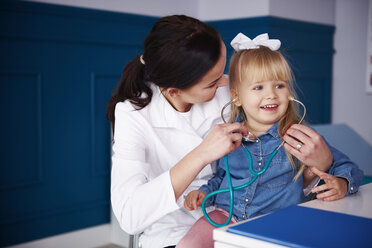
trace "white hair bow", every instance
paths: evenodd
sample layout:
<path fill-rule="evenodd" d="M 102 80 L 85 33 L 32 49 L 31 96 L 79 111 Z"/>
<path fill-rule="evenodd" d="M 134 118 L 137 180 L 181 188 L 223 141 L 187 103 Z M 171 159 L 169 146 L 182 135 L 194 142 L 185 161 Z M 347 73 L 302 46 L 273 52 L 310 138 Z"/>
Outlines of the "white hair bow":
<path fill-rule="evenodd" d="M 239 33 L 230 43 L 236 52 L 243 50 L 253 49 L 257 49 L 261 44 L 261 46 L 265 46 L 269 48 L 274 51 L 278 50 L 280 48 L 281 44 L 280 40 L 276 39 L 269 39 L 269 37 L 267 33 L 266 33 L 259 35 L 252 40 L 248 37 L 241 33 Z"/>

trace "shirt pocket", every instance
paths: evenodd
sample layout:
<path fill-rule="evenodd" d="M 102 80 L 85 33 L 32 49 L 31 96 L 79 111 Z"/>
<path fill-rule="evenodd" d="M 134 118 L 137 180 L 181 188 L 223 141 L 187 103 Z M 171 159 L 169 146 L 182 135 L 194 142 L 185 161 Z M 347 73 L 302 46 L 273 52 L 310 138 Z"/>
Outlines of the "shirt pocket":
<path fill-rule="evenodd" d="M 267 170 L 260 176 L 259 181 L 259 185 L 264 188 L 270 189 L 274 189 L 283 187 L 287 185 L 289 183 L 293 176 L 293 170 L 289 160 L 273 160 L 270 164 Z"/>

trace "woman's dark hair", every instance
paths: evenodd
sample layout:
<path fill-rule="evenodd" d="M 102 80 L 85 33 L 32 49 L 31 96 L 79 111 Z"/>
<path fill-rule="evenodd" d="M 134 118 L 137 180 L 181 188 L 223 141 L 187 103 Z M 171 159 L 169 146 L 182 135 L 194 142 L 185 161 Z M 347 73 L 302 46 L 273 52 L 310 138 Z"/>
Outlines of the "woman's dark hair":
<path fill-rule="evenodd" d="M 129 100 L 138 109 L 142 109 L 151 102 L 152 95 L 152 91 L 146 82 L 151 82 L 162 88 L 167 88 L 172 87 L 180 89 L 186 89 L 196 84 L 217 62 L 221 53 L 221 39 L 216 29 L 194 18 L 182 15 L 173 15 L 160 18 L 154 25 L 144 42 L 144 49 L 142 57 L 145 64 L 141 63 L 140 56 L 137 56 L 128 63 L 124 69 L 119 83 L 115 86 L 112 97 L 108 103 L 106 117 L 111 122 L 114 128 L 115 117 L 114 114 L 116 104 L 122 101 Z"/>

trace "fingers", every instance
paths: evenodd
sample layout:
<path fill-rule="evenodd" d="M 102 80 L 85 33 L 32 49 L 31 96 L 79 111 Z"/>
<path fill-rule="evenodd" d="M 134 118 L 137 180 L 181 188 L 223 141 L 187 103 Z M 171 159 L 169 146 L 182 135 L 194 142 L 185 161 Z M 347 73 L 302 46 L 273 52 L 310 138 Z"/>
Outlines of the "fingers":
<path fill-rule="evenodd" d="M 324 172 L 313 166 L 309 166 L 309 168 L 313 174 L 314 174 L 321 178 L 326 175 L 328 174 Z"/>
<path fill-rule="evenodd" d="M 188 201 L 185 200 L 184 203 L 185 210 L 186 209 L 190 211 L 192 210 L 190 206 L 189 205 Z"/>
<path fill-rule="evenodd" d="M 186 197 L 184 204 L 185 209 L 189 210 L 190 211 L 195 210 L 200 206 L 202 205 L 203 200 L 205 197 L 205 193 L 197 190 L 190 192 Z"/>
<path fill-rule="evenodd" d="M 332 187 L 332 186 L 328 184 L 324 184 L 322 185 L 321 185 L 312 189 L 311 192 L 313 193 L 318 193 L 317 195 L 317 199 L 329 199 L 333 197 L 333 196 L 338 194 L 338 190 L 337 189 Z M 322 192 L 320 193 L 317 192 Z"/>
<path fill-rule="evenodd" d="M 196 200 L 191 199 L 189 200 L 185 200 L 184 205 L 185 209 L 189 210 L 190 211 L 197 209 Z"/>
<path fill-rule="evenodd" d="M 283 140 L 292 147 L 297 150 L 304 153 L 307 148 L 306 144 L 307 145 L 312 143 L 311 138 L 299 130 L 295 129 L 291 127 L 291 128 L 287 130 L 286 135 L 283 136 Z M 301 146 L 301 148 L 297 149 L 296 148 L 299 143 Z"/>
<path fill-rule="evenodd" d="M 316 193 L 327 190 L 329 189 L 329 185 L 325 184 L 318 186 L 312 189 L 311 190 L 312 193 Z"/>
<path fill-rule="evenodd" d="M 324 201 L 331 201 L 338 200 L 343 198 L 343 196 L 336 194 L 335 195 L 331 195 L 333 196 L 323 198 Z"/>
<path fill-rule="evenodd" d="M 304 153 L 314 149 L 314 145 L 316 145 L 321 137 L 318 133 L 313 130 L 305 125 L 294 124 L 290 126 L 290 127 L 286 132 L 283 138 L 289 145 L 296 149 L 297 146 L 299 143 L 302 147 L 297 149 L 298 150 Z"/>
<path fill-rule="evenodd" d="M 222 124 L 224 127 L 226 132 L 231 133 L 235 133 L 239 131 L 242 133 L 240 134 L 244 136 L 248 135 L 248 128 L 242 124 L 237 122 L 234 123 Z"/>
<path fill-rule="evenodd" d="M 298 130 L 303 133 L 309 137 L 313 137 L 319 134 L 312 129 L 304 125 L 300 124 L 294 124 L 290 126 L 292 127 L 291 128 L 295 129 L 293 130 Z"/>
<path fill-rule="evenodd" d="M 301 161 L 305 160 L 304 159 L 300 151 L 296 149 L 290 145 L 286 143 L 284 145 L 285 150 L 286 150 L 291 154 L 297 158 Z"/>
<path fill-rule="evenodd" d="M 333 196 L 337 195 L 337 190 L 335 189 L 331 189 L 327 191 L 319 194 L 317 194 L 317 199 L 322 199 L 329 198 Z"/>
<path fill-rule="evenodd" d="M 329 174 L 322 172 L 318 170 L 320 175 L 321 173 L 321 177 L 325 182 L 325 184 L 319 186 L 312 189 L 311 192 L 314 193 L 318 193 L 317 195 L 317 199 L 322 199 L 325 201 L 332 201 L 337 200 L 342 198 L 346 195 L 347 191 L 347 180 L 343 178 L 339 178 Z"/>

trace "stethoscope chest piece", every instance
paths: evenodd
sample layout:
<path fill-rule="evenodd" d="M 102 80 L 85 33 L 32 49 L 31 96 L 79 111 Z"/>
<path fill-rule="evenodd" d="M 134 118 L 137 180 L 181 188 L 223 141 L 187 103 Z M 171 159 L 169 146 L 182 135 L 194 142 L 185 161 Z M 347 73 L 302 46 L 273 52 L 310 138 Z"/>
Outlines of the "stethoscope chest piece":
<path fill-rule="evenodd" d="M 248 142 L 249 141 L 256 142 L 258 139 L 253 133 L 249 132 L 248 135 L 243 137 L 244 141 Z"/>

